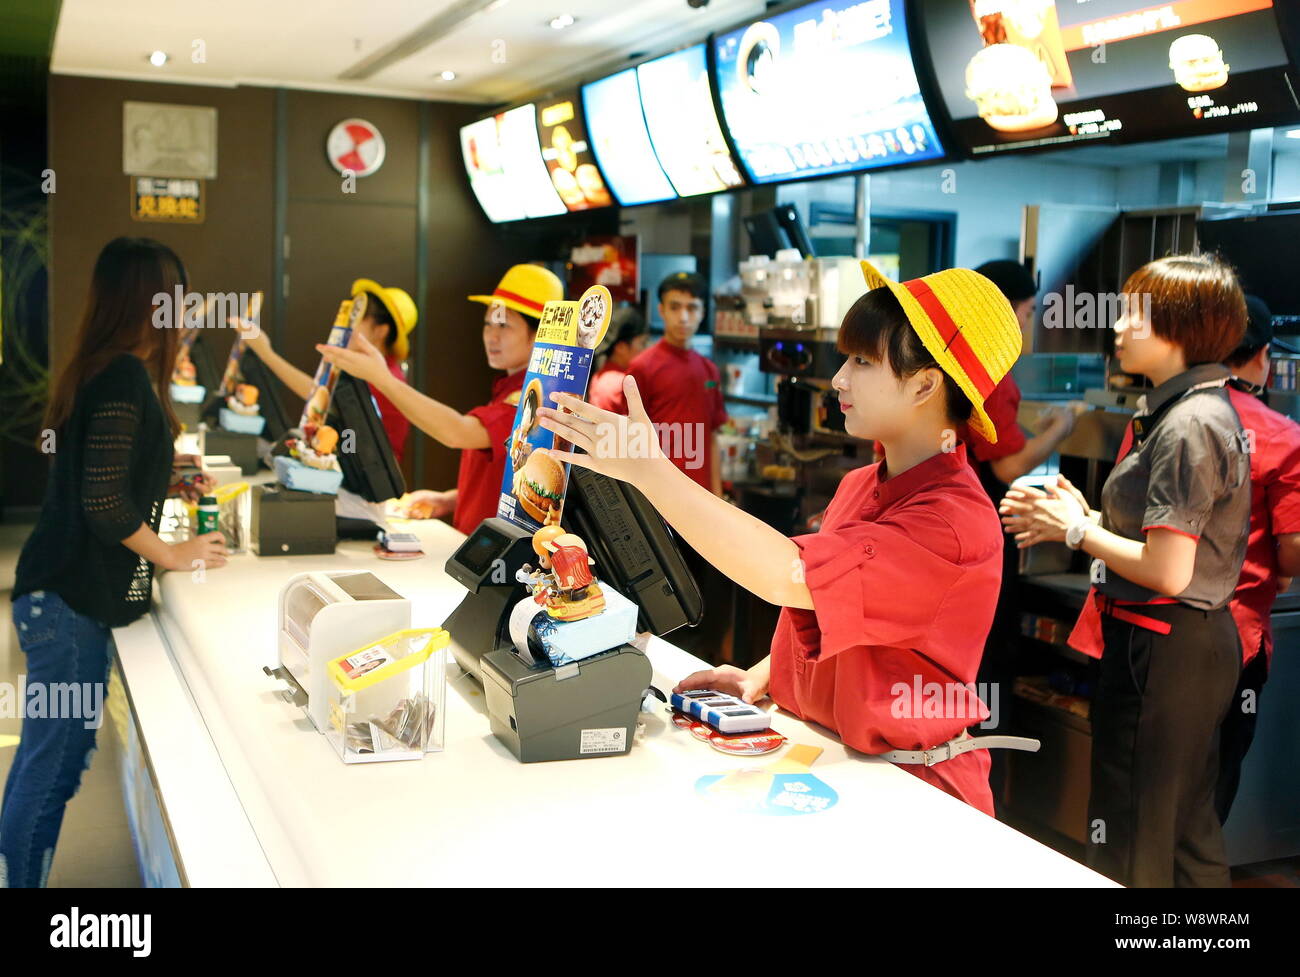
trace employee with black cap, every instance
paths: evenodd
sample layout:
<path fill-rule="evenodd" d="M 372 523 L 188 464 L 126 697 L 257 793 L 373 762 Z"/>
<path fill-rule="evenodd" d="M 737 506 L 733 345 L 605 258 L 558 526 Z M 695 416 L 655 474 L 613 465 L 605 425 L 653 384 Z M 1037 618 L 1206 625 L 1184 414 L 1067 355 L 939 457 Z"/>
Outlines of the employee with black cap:
<path fill-rule="evenodd" d="M 1050 410 L 1041 417 L 1039 434 L 1027 438 L 1017 420 L 1021 392 L 1009 370 L 992 392 L 984 405 L 998 434 L 994 443 L 972 430 L 961 433 L 981 483 L 996 507 L 1012 482 L 1045 462 L 1074 428 L 1073 409 Z M 1014 585 L 1019 573 L 1019 550 L 1010 536 L 1004 539 L 1003 583 L 977 681 L 998 698 L 997 725 L 984 724 L 975 735 L 1006 731 L 1010 727 L 1015 644 L 1019 631 L 1019 607 Z M 994 283 L 1010 303 L 1020 325 L 1024 347 L 1028 346 L 1036 309 L 1037 284 L 1033 275 L 1019 261 L 994 259 L 975 269 Z M 1000 807 L 1006 772 L 1006 757 L 994 751 L 990 778 L 996 806 Z"/>
<path fill-rule="evenodd" d="M 1240 345 L 1224 362 L 1234 374 L 1227 391 L 1248 438 L 1251 482 L 1251 504 L 1248 540 L 1242 571 L 1230 607 L 1242 642 L 1243 666 L 1233 703 L 1220 729 L 1220 771 L 1216 794 L 1216 808 L 1221 822 L 1226 822 L 1239 785 L 1242 762 L 1253 740 L 1261 694 L 1268 675 L 1273 645 L 1270 616 L 1277 593 L 1288 585 L 1285 579 L 1300 573 L 1300 424 L 1266 406 L 1266 386 L 1270 370 L 1270 353 L 1274 349 L 1295 353 L 1297 349 L 1274 338 L 1270 311 L 1263 301 L 1254 296 L 1246 296 L 1248 326 Z"/>

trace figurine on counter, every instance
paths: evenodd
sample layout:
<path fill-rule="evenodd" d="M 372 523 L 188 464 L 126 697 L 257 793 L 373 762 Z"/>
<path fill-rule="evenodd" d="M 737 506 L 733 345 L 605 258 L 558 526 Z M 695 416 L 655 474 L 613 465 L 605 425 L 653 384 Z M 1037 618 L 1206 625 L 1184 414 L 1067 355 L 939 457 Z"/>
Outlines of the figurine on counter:
<path fill-rule="evenodd" d="M 324 470 L 333 470 L 337 468 L 337 461 L 335 455 L 339 439 L 338 430 L 327 424 L 323 424 L 314 429 L 310 429 L 304 439 L 291 439 L 287 442 L 291 455 L 307 466 Z"/>
<path fill-rule="evenodd" d="M 606 608 L 604 594 L 588 568 L 595 563 L 588 554 L 585 542 L 578 536 L 564 531 L 560 526 L 543 526 L 533 535 L 533 547 L 539 558 L 540 570 L 535 570 L 527 564 L 518 571 L 516 579 L 529 585 L 537 603 L 543 606 L 551 618 L 562 621 L 577 621 L 599 614 Z"/>
<path fill-rule="evenodd" d="M 234 392 L 226 401 L 226 405 L 231 411 L 244 416 L 258 416 L 260 412 L 259 397 L 259 391 L 257 387 L 250 384 L 242 383 L 237 385 Z"/>

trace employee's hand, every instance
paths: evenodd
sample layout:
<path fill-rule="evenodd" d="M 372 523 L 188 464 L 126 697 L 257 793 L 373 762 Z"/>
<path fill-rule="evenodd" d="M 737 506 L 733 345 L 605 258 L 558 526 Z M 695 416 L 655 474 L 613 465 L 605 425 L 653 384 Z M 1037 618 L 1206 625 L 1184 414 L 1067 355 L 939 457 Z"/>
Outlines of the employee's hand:
<path fill-rule="evenodd" d="M 456 500 L 456 492 L 450 491 L 416 490 L 405 495 L 399 499 L 394 507 L 395 514 L 400 518 L 417 519 L 435 519 L 450 516 L 454 511 Z"/>
<path fill-rule="evenodd" d="M 1070 407 L 1050 407 L 1042 411 L 1038 419 L 1036 427 L 1037 433 L 1043 433 L 1052 432 L 1055 436 L 1063 437 L 1072 431 L 1075 421 L 1075 413 Z"/>
<path fill-rule="evenodd" d="M 664 458 L 658 436 L 644 408 L 635 379 L 628 375 L 623 381 L 629 414 L 623 416 L 591 405 L 571 394 L 561 393 L 552 394 L 552 398 L 564 411 L 549 407 L 539 408 L 538 415 L 541 426 L 585 451 L 586 455 L 568 454 L 563 460 L 614 478 L 635 484 L 638 478 L 650 469 L 649 463 Z"/>
<path fill-rule="evenodd" d="M 235 316 L 230 316 L 227 321 L 229 325 L 236 329 L 244 341 L 247 348 L 252 349 L 257 356 L 261 358 L 272 349 L 269 339 L 258 323 Z"/>
<path fill-rule="evenodd" d="M 218 568 L 226 564 L 228 554 L 222 532 L 214 531 L 190 539 L 183 542 L 170 544 L 170 559 L 165 569 L 176 571 L 187 571 L 195 568 L 196 561 L 205 569 Z"/>
<path fill-rule="evenodd" d="M 1090 504 L 1079 489 L 1063 475 L 1058 473 L 1056 477 L 1056 486 L 1059 491 L 1072 496 L 1079 504 L 1085 513 L 1091 514 L 1092 510 Z"/>
<path fill-rule="evenodd" d="M 358 333 L 354 331 L 348 348 L 342 348 L 326 344 L 317 344 L 316 348 L 325 360 L 337 366 L 342 370 L 369 383 L 377 384 L 390 374 L 382 353 L 372 344 Z"/>
<path fill-rule="evenodd" d="M 1043 542 L 1064 541 L 1066 530 L 1088 514 L 1086 506 L 1080 504 L 1078 499 L 1067 491 L 1049 485 L 1043 490 L 1026 487 L 1012 487 L 999 505 L 1007 531 L 1013 533 L 1019 549 Z"/>
<path fill-rule="evenodd" d="M 747 671 L 730 665 L 724 665 L 716 668 L 699 671 L 687 676 L 674 687 L 673 692 L 678 693 L 693 690 L 712 690 L 736 696 L 751 704 L 757 702 L 767 694 L 767 683 Z"/>

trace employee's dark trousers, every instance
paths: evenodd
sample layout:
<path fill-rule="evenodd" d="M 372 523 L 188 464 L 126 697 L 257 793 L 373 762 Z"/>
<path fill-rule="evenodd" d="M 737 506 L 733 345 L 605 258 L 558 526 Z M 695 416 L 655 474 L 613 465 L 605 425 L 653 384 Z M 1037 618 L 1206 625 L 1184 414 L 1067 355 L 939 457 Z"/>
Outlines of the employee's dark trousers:
<path fill-rule="evenodd" d="M 1221 825 L 1226 822 L 1238 790 L 1243 762 L 1254 738 L 1261 694 L 1268 675 L 1268 659 L 1262 648 L 1242 670 L 1234 697 L 1220 732 L 1220 770 L 1216 793 L 1216 808 Z"/>
<path fill-rule="evenodd" d="M 1228 610 L 1200 611 L 1181 604 L 1141 606 L 1131 610 L 1172 625 L 1168 636 L 1103 614 L 1104 651 L 1091 716 L 1093 734 L 1087 860 L 1092 868 L 1123 884 L 1138 887 L 1228 887 L 1230 878 L 1214 799 L 1219 770 L 1218 739 L 1220 726 L 1230 707 L 1241 668 L 1239 635 Z"/>

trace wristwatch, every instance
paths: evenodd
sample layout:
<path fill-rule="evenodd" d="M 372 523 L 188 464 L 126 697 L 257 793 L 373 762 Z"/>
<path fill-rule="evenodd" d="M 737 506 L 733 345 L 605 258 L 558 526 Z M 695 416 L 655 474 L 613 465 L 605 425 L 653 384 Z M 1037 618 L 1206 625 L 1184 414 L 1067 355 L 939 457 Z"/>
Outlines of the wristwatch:
<path fill-rule="evenodd" d="M 1065 536 L 1065 544 L 1072 550 L 1079 550 L 1084 540 L 1087 529 L 1096 524 L 1086 515 L 1067 529 Z"/>

